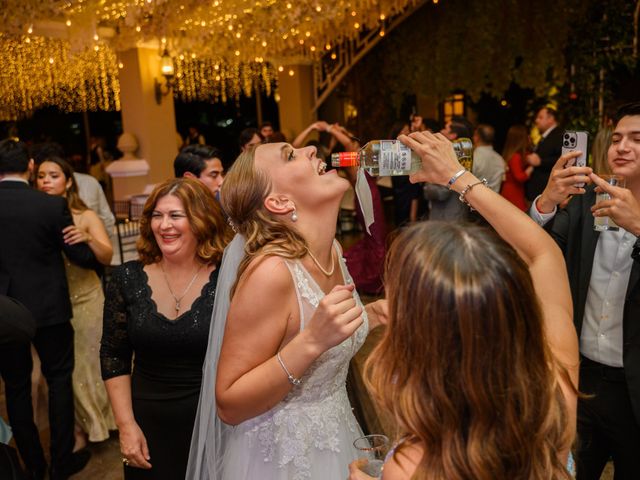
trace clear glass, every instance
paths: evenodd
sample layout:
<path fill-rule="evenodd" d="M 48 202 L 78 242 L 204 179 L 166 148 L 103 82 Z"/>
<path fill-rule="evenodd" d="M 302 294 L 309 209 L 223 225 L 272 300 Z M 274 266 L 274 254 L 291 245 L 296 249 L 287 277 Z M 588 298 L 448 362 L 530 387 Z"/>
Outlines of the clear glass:
<path fill-rule="evenodd" d="M 381 478 L 384 460 L 389 448 L 389 439 L 384 435 L 378 434 L 374 434 L 361 437 L 355 440 L 353 444 L 355 448 L 361 451 L 368 458 L 368 462 L 361 468 L 363 472 L 375 478 Z"/>
<path fill-rule="evenodd" d="M 599 231 L 618 231 L 619 227 L 615 223 L 610 217 L 606 216 L 602 217 L 594 217 L 594 230 Z M 625 188 L 625 182 L 624 178 L 618 175 L 600 175 L 601 178 L 611 185 L 623 188 Z M 610 195 L 605 192 L 600 192 L 596 194 L 595 203 L 610 199 Z"/>

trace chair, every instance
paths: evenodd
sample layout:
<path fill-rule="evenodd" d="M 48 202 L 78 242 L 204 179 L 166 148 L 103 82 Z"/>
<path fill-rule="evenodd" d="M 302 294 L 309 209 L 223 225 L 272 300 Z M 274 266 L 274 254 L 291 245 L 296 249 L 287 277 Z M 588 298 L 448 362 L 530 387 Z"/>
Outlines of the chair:
<path fill-rule="evenodd" d="M 139 220 L 142 215 L 144 207 L 144 203 L 137 203 L 131 202 L 130 207 L 130 213 L 129 218 L 132 220 Z"/>
<path fill-rule="evenodd" d="M 129 213 L 129 218 L 133 220 L 137 220 L 141 217 L 143 212 L 144 206 L 149 195 L 147 194 L 141 194 L 137 195 L 133 195 L 130 200 Z"/>
<path fill-rule="evenodd" d="M 114 215 L 118 221 L 123 221 L 130 217 L 130 200 L 113 200 L 112 208 Z"/>
<path fill-rule="evenodd" d="M 118 243 L 120 258 L 120 264 L 130 260 L 134 260 L 138 258 L 136 246 L 136 242 L 140 232 L 139 220 L 133 220 L 125 219 L 125 220 L 116 224 Z"/>

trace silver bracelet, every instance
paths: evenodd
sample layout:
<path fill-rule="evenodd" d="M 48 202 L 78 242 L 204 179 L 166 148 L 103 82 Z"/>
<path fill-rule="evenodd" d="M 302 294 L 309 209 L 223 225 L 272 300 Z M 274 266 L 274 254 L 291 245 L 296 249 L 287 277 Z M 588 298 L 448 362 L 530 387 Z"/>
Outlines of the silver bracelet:
<path fill-rule="evenodd" d="M 288 380 L 292 385 L 297 386 L 302 384 L 302 380 L 294 377 L 289 371 L 283 362 L 280 355 L 279 351 L 276 356 L 278 361 L 283 369 L 287 376 Z"/>
<path fill-rule="evenodd" d="M 465 173 L 468 171 L 464 168 L 454 174 L 448 182 L 447 187 L 450 191 L 455 182 Z"/>
<path fill-rule="evenodd" d="M 470 191 L 476 186 L 482 184 L 487 187 L 488 182 L 484 177 L 483 179 L 475 183 L 467 185 L 461 192 L 458 198 L 461 202 L 465 204 L 473 211 L 475 210 L 469 203 L 466 199 L 466 194 Z"/>

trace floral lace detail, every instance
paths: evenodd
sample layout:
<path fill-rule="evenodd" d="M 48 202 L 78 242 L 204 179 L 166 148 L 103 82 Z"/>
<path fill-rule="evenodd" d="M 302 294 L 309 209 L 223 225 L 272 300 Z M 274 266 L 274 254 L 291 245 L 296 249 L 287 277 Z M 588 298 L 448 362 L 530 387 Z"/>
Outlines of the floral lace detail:
<path fill-rule="evenodd" d="M 352 434 L 357 435 L 357 430 L 353 417 L 346 391 L 342 389 L 316 403 L 305 405 L 295 402 L 289 403 L 254 420 L 260 420 L 245 434 L 252 437 L 252 443 L 259 440 L 264 462 L 276 462 L 280 468 L 293 467 L 295 472 L 291 480 L 305 480 L 311 478 L 310 448 L 340 453 L 339 430 L 346 425 Z"/>
<path fill-rule="evenodd" d="M 352 412 L 345 385 L 350 359 L 365 341 L 368 331 L 368 322 L 365 312 L 363 325 L 349 338 L 322 354 L 302 376 L 302 384 L 294 387 L 282 401 L 269 411 L 236 427 L 235 434 L 244 435 L 249 445 L 249 451 L 259 453 L 264 463 L 272 463 L 287 473 L 292 480 L 308 480 L 312 478 L 312 462 L 314 450 L 347 454 L 352 447 L 350 443 L 345 444 L 345 437 L 354 438 L 362 433 Z M 300 300 L 301 324 L 305 326 L 312 316 L 324 293 L 299 261 L 287 261 Z M 346 282 L 353 282 L 340 255 L 340 266 Z M 359 296 L 354 292 L 357 303 L 362 305 Z"/>
<path fill-rule="evenodd" d="M 301 297 L 306 299 L 315 309 L 319 305 L 320 299 L 318 295 L 311 286 L 308 276 L 306 276 L 299 264 L 299 262 L 295 262 L 292 266 L 292 271 L 295 279 L 296 287 L 299 292 Z"/>

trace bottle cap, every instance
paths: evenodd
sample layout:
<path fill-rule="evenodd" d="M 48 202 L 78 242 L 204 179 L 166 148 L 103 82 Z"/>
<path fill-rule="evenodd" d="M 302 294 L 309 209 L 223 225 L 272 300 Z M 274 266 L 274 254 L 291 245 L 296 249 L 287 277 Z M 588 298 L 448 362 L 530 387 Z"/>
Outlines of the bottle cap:
<path fill-rule="evenodd" d="M 358 152 L 341 152 L 339 153 L 335 153 L 331 155 L 331 165 L 334 167 L 348 167 L 359 166 L 358 156 Z"/>

